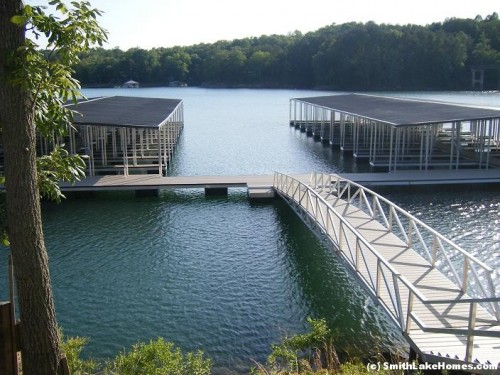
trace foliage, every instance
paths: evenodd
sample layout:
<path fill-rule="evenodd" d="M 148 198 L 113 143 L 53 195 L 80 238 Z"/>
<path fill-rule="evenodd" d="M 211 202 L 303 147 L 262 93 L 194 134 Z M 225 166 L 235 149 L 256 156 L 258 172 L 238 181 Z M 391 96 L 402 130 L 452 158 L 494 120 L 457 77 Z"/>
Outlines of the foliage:
<path fill-rule="evenodd" d="M 308 322 L 310 331 L 304 334 L 295 335 L 291 337 L 285 337 L 280 344 L 272 345 L 272 351 L 268 358 L 268 364 L 272 370 L 278 373 L 307 373 L 314 370 L 317 371 L 323 370 L 334 371 L 338 370 L 340 363 L 336 351 L 334 347 L 332 334 L 324 319 L 317 320 L 308 318 Z"/>
<path fill-rule="evenodd" d="M 122 353 L 117 356 L 109 369 L 113 374 L 128 375 L 209 375 L 211 372 L 211 360 L 203 358 L 203 353 L 199 351 L 195 353 L 190 352 L 184 355 L 179 348 L 176 348 L 172 342 L 165 342 L 161 337 L 155 340 L 151 340 L 149 344 L 141 343 L 134 345 L 131 351 Z"/>
<path fill-rule="evenodd" d="M 0 192 L 0 243 L 4 246 L 9 248 L 10 244 L 8 237 L 7 224 L 6 205 L 5 198 L 6 198 L 4 192 Z M 0 176 L 0 185 L 4 185 L 5 181 L 4 177 Z"/>
<path fill-rule="evenodd" d="M 68 151 L 62 147 L 65 145 L 56 145 L 53 151 L 48 155 L 39 157 L 37 161 L 38 181 L 41 194 L 47 198 L 59 202 L 64 197 L 58 184 L 59 181 L 66 181 L 72 183 L 85 177 L 85 163 L 80 155 L 70 155 Z"/>
<path fill-rule="evenodd" d="M 500 63 L 500 22 L 497 13 L 484 18 L 462 19 L 453 18 L 427 26 L 360 23 L 333 24 L 306 34 L 296 32 L 285 35 L 270 35 L 182 47 L 160 48 L 149 50 L 134 48 L 127 51 L 96 49 L 82 55 L 82 59 L 76 68 L 77 76 L 84 85 L 112 85 L 121 84 L 131 78 L 139 81 L 143 84 L 164 85 L 171 81 L 184 81 L 192 85 L 267 87 L 314 87 L 344 90 L 373 90 L 470 89 L 470 67 L 480 64 L 494 65 Z M 484 83 L 498 89 L 498 77 L 493 73 Z"/>
<path fill-rule="evenodd" d="M 66 338 L 60 328 L 59 333 L 61 341 L 61 349 L 65 354 L 68 362 L 68 366 L 71 374 L 76 375 L 84 375 L 91 374 L 97 367 L 97 363 L 93 360 L 84 360 L 80 358 L 81 352 L 85 346 L 88 342 L 88 338 L 80 337 L 70 337 Z"/>
<path fill-rule="evenodd" d="M 55 373 L 59 366 L 60 356 L 60 341 L 57 334 L 53 300 L 48 269 L 47 255 L 43 239 L 38 190 L 34 189 L 39 181 L 43 192 L 57 199 L 62 196 L 56 185 L 60 179 L 71 181 L 82 176 L 83 161 L 77 156 L 70 156 L 62 147 L 57 145 L 68 132 L 72 122 L 72 113 L 62 105 L 69 99 L 76 101 L 80 85 L 72 76 L 74 72 L 72 66 L 78 62 L 79 55 L 95 44 L 101 45 L 107 36 L 96 21 L 99 11 L 91 8 L 89 3 L 74 1 L 69 9 L 62 0 L 51 0 L 48 4 L 54 7 L 56 15 L 46 13 L 45 7 L 25 5 L 21 0 L 2 1 L 1 14 L 2 26 L 0 56 L 1 83 L 0 87 L 2 127 L 2 140 L 4 147 L 8 232 L 15 269 L 19 306 L 25 329 L 21 330 L 20 338 L 23 349 L 23 370 L 25 374 L 44 373 Z M 51 154 L 39 160 L 37 166 L 42 167 L 38 174 L 34 167 L 36 148 L 35 128 L 54 148 Z M 38 44 L 41 34 L 48 41 L 43 47 Z M 2 243 L 6 242 L 4 226 L 1 231 Z"/>
<path fill-rule="evenodd" d="M 101 14 L 99 10 L 90 8 L 90 2 L 71 2 L 72 8 L 68 8 L 62 0 L 52 0 L 48 3 L 59 12 L 60 18 L 46 12 L 44 7 L 24 5 L 23 14 L 12 17 L 12 22 L 27 29 L 31 36 L 13 57 L 17 69 L 10 75 L 10 83 L 21 87 L 30 93 L 35 126 L 45 139 L 55 145 L 52 152 L 38 160 L 39 185 L 43 195 L 57 201 L 63 197 L 58 186 L 59 181 L 73 182 L 84 177 L 85 164 L 79 155 L 70 155 L 57 141 L 68 134 L 68 130 L 72 127 L 73 113 L 63 105 L 69 100 L 77 101 L 80 95 L 80 85 L 78 80 L 73 77 L 73 66 L 79 62 L 79 55 L 95 44 L 101 45 L 106 39 L 106 32 L 97 24 L 97 17 Z M 43 35 L 47 40 L 44 51 L 37 42 Z"/>
<path fill-rule="evenodd" d="M 272 351 L 268 358 L 266 366 L 256 363 L 256 368 L 252 368 L 251 375 L 330 375 L 334 374 L 361 375 L 371 373 L 368 367 L 360 359 L 340 361 L 333 343 L 333 335 L 323 318 L 318 320 L 308 318 L 309 330 L 307 333 L 286 337 L 278 344 L 272 346 Z M 369 359 L 375 363 L 388 362 L 379 353 L 374 357 Z M 397 371 L 393 372 L 381 368 L 376 371 L 381 374 L 399 374 L 403 371 Z M 393 361 L 401 361 L 401 358 L 395 357 Z"/>

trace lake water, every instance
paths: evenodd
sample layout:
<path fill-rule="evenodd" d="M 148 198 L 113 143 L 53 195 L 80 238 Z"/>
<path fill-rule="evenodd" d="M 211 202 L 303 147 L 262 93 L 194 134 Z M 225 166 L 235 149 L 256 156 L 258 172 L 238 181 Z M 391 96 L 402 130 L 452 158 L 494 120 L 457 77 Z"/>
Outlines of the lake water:
<path fill-rule="evenodd" d="M 324 317 L 337 335 L 337 346 L 363 351 L 378 346 L 385 350 L 406 348 L 404 341 L 384 315 L 339 263 L 282 201 L 260 204 L 248 202 L 245 190 L 231 190 L 227 198 L 206 199 L 202 190 L 163 190 L 159 197 L 137 198 L 131 193 L 103 193 L 91 198 L 70 199 L 59 205 L 44 203 L 44 226 L 59 323 L 68 335 L 88 336 L 90 340 L 85 355 L 107 359 L 140 340 L 145 341 L 161 336 L 187 350 L 202 349 L 214 362 L 214 374 L 248 373 L 254 361 L 264 362 L 271 348 L 283 335 L 304 332 L 307 317 Z M 278 171 L 289 173 L 368 171 L 366 164 L 360 164 L 288 126 L 289 98 L 330 94 L 318 91 L 176 88 L 84 90 L 88 97 L 103 95 L 125 95 L 184 99 L 185 126 L 169 175 L 213 175 L 268 174 Z M 496 268 L 500 266 L 500 193 L 475 187 L 471 190 L 454 192 L 444 188 L 430 191 L 391 191 L 384 194 Z M 395 93 L 391 95 L 500 107 L 500 95 L 496 93 Z M 5 269 L 6 251 L 0 251 L 0 268 Z M 2 271 L 0 298 L 5 296 L 5 278 Z"/>

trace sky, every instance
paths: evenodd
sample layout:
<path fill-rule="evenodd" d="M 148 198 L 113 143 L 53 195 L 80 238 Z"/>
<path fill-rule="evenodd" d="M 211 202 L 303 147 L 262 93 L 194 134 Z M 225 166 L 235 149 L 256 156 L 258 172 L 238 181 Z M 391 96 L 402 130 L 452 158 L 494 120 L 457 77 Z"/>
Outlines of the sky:
<path fill-rule="evenodd" d="M 324 26 L 349 22 L 364 22 L 373 21 L 379 24 L 412 24 L 425 25 L 434 22 L 441 22 L 448 18 L 474 18 L 478 15 L 485 17 L 495 12 L 500 13 L 500 0 L 494 0 L 254 0 L 89 0 L 92 6 L 105 12 L 98 22 L 109 32 L 107 48 L 119 47 L 123 50 L 135 47 L 147 49 L 158 47 L 186 46 L 201 43 L 212 43 L 219 40 L 229 40 L 275 34 L 287 34 L 297 30 L 304 33 L 316 30 Z M 27 3 L 40 5 L 48 1 L 30 0 Z"/>

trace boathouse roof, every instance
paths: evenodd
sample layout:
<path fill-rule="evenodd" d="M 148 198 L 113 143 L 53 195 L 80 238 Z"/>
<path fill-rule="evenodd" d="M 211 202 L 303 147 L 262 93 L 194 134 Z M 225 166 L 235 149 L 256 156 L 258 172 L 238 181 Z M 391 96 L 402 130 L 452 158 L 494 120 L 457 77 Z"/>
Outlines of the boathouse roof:
<path fill-rule="evenodd" d="M 76 105 L 73 104 L 66 106 L 75 111 L 73 123 L 79 125 L 114 126 L 119 127 L 135 127 L 158 128 L 175 110 L 182 100 L 178 99 L 150 98 L 140 97 L 111 96 L 113 97 L 102 97 L 81 101 Z"/>
<path fill-rule="evenodd" d="M 405 99 L 385 97 L 362 94 L 345 94 L 338 95 L 298 98 L 292 99 L 344 113 L 396 126 L 404 126 L 441 123 L 448 123 L 458 121 L 463 121 L 500 118 L 500 110 L 482 108 L 412 99 Z"/>

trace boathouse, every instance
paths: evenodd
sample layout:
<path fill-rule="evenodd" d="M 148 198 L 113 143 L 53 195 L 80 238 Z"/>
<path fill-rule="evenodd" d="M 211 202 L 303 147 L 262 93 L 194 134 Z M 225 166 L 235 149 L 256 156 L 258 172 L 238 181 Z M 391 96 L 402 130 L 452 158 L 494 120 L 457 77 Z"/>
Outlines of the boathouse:
<path fill-rule="evenodd" d="M 360 94 L 345 94 L 338 95 L 290 99 L 290 124 L 333 146 L 339 147 L 342 152 L 351 153 L 357 159 L 367 159 L 372 167 L 380 170 L 393 171 L 404 169 L 428 170 L 433 169 L 462 169 L 466 168 L 485 169 L 500 167 L 500 110 L 409 99 L 403 99 Z"/>
<path fill-rule="evenodd" d="M 64 143 L 70 153 L 74 154 L 78 153 L 85 156 L 87 165 L 86 176 L 107 175 L 153 174 L 163 176 L 170 162 L 184 123 L 183 114 L 183 102 L 179 99 L 170 99 L 112 96 L 80 101 L 77 105 L 73 104 L 66 106 L 75 111 L 73 123 L 74 127 L 64 139 L 55 139 L 56 144 Z M 46 139 L 39 135 L 37 145 L 39 154 L 44 155 L 52 152 L 53 144 Z"/>
<path fill-rule="evenodd" d="M 125 82 L 122 87 L 125 88 L 139 88 L 139 82 L 132 80 L 128 80 L 130 81 Z"/>

